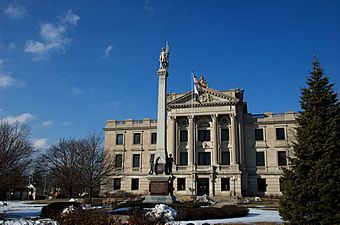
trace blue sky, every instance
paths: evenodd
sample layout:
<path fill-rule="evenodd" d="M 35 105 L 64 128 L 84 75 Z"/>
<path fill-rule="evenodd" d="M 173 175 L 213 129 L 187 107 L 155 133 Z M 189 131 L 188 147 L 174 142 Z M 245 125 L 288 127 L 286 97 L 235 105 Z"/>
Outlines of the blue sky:
<path fill-rule="evenodd" d="M 181 93 L 191 90 L 191 71 L 194 70 L 197 75 L 204 75 L 210 87 L 219 90 L 238 88 L 244 88 L 249 113 L 299 111 L 300 88 L 305 86 L 305 79 L 310 69 L 313 54 L 319 57 L 320 61 L 326 72 L 339 90 L 340 58 L 340 1 L 334 0 L 267 1 L 217 0 L 204 1 L 162 0 L 133 0 L 110 1 L 61 0 L 57 1 L 35 0 L 18 0 L 14 1 L 2 0 L 0 4 L 0 120 L 28 122 L 32 129 L 32 139 L 38 148 L 56 143 L 60 137 L 81 137 L 94 132 L 101 133 L 107 119 L 129 119 L 156 118 L 157 110 L 157 75 L 159 51 L 168 40 L 171 47 L 168 86 L 168 91 Z"/>

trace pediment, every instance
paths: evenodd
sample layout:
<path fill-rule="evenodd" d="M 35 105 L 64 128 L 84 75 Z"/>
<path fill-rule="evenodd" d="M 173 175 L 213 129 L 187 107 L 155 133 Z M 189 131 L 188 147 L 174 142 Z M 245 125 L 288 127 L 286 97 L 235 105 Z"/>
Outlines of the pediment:
<path fill-rule="evenodd" d="M 181 96 L 168 102 L 167 107 L 170 108 L 177 108 L 198 107 L 211 106 L 232 105 L 236 105 L 239 101 L 240 100 L 236 98 L 228 95 L 219 91 L 209 88 L 203 88 L 202 90 L 202 94 L 199 98 L 199 100 L 196 100 L 194 95 L 192 91 L 188 92 Z"/>

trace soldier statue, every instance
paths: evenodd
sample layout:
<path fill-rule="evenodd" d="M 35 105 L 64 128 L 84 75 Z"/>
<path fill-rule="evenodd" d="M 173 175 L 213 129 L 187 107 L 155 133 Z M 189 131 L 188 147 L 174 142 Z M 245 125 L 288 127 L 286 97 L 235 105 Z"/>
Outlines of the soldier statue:
<path fill-rule="evenodd" d="M 160 65 L 159 69 L 167 69 L 169 65 L 169 57 L 170 49 L 167 41 L 166 43 L 166 48 L 162 47 L 162 48 L 159 59 L 160 63 Z"/>

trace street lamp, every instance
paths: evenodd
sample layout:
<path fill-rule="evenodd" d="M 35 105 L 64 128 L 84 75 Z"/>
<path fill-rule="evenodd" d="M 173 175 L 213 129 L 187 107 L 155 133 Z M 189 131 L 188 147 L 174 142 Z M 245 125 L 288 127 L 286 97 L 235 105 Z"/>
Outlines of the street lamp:
<path fill-rule="evenodd" d="M 236 187 L 235 183 L 237 179 L 237 177 L 236 176 L 232 176 L 231 180 L 233 181 L 234 192 L 234 196 L 236 196 Z"/>

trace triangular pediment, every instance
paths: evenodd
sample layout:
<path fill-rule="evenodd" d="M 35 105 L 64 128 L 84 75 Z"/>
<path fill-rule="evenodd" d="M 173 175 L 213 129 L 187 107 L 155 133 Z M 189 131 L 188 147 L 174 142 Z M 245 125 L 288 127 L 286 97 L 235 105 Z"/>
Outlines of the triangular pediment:
<path fill-rule="evenodd" d="M 202 88 L 202 93 L 198 100 L 196 100 L 194 94 L 193 96 L 193 92 L 188 92 L 182 95 L 181 96 L 170 101 L 167 103 L 168 108 L 177 108 L 198 107 L 210 106 L 231 105 L 236 105 L 239 101 L 240 100 L 236 98 L 228 95 L 219 91 L 209 88 Z"/>

